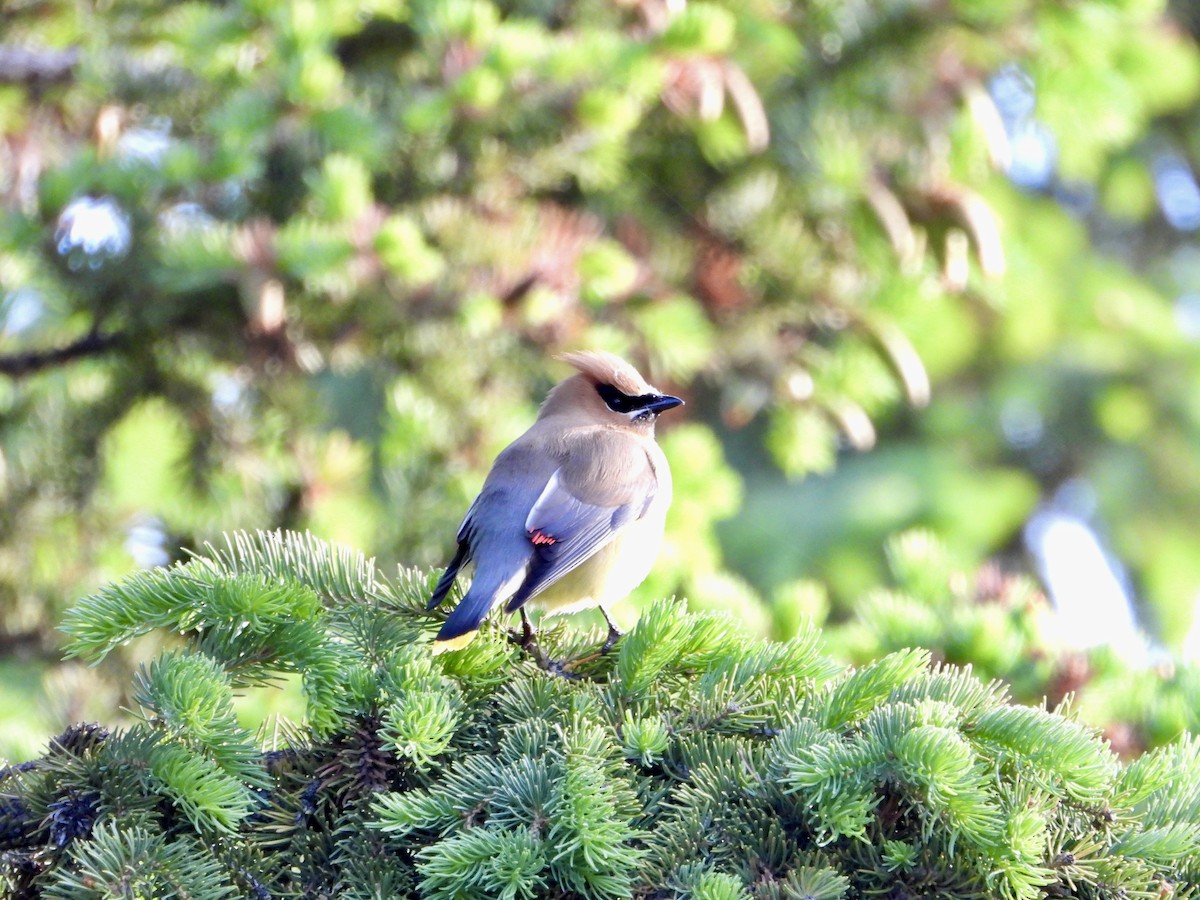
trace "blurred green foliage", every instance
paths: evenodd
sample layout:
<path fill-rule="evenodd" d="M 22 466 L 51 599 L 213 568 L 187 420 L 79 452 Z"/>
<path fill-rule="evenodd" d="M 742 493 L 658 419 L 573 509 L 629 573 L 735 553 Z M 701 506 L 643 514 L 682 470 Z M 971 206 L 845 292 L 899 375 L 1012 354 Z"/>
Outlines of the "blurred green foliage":
<path fill-rule="evenodd" d="M 1083 650 L 1072 645 L 1048 601 L 1029 577 L 1005 571 L 994 562 L 965 565 L 954 559 L 945 542 L 926 530 L 916 529 L 895 535 L 885 543 L 887 575 L 881 583 L 870 586 L 856 599 L 853 616 L 844 622 L 830 621 L 820 584 L 797 581 L 781 594 L 808 600 L 799 606 L 810 619 L 824 625 L 824 637 L 833 656 L 862 665 L 911 646 L 929 648 L 938 662 L 970 667 L 981 679 L 1004 682 L 1018 702 L 1053 707 L 1073 696 L 1080 717 L 1101 728 L 1115 751 L 1128 757 L 1179 739 L 1185 732 L 1200 733 L 1200 666 L 1161 655 L 1148 664 L 1104 645 Z"/>
<path fill-rule="evenodd" d="M 957 559 L 1021 555 L 1021 524 L 1067 482 L 1091 484 L 1104 535 L 1133 574 L 1148 629 L 1174 649 L 1190 628 L 1200 577 L 1193 522 L 1200 503 L 1200 406 L 1193 400 L 1200 350 L 1180 298 L 1200 291 L 1200 257 L 1163 212 L 1161 161 L 1200 155 L 1200 23 L 1190 8 L 1151 0 L 767 2 L 380 0 L 77 3 L 23 0 L 6 8 L 0 107 L 0 628 L 3 642 L 34 660 L 56 656 L 52 627 L 69 601 L 143 562 L 172 559 L 231 528 L 299 528 L 371 550 L 383 564 L 438 565 L 493 456 L 528 425 L 544 392 L 565 371 L 550 359 L 556 351 L 593 346 L 629 355 L 659 386 L 688 397 L 690 419 L 661 436 L 678 483 L 665 552 L 636 601 L 679 592 L 700 608 L 735 607 L 757 632 L 790 635 L 803 614 L 845 619 L 849 603 L 885 580 L 884 537 L 915 524 L 934 527 Z M 1031 126 L 1055 165 L 1039 183 L 1014 184 Z"/>

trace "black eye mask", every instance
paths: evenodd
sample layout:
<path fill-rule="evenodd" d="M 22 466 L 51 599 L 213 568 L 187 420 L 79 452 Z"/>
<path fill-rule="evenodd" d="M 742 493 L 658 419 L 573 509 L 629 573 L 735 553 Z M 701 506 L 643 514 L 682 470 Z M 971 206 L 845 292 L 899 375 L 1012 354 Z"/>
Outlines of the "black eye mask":
<path fill-rule="evenodd" d="M 660 399 L 660 395 L 654 394 L 647 394 L 632 396 L 623 393 L 611 385 L 607 384 L 600 384 L 596 386 L 598 393 L 610 410 L 624 415 L 650 406 Z"/>

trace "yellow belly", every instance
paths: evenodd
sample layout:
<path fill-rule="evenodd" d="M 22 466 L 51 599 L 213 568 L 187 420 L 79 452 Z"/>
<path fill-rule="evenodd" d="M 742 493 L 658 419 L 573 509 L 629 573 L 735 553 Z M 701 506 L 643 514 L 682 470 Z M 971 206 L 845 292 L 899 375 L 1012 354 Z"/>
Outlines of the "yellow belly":
<path fill-rule="evenodd" d="M 662 537 L 665 514 L 665 508 L 660 515 L 654 511 L 626 528 L 612 541 L 583 563 L 529 601 L 530 605 L 545 611 L 549 615 L 565 614 L 602 605 L 606 606 L 624 598 L 642 582 L 649 573 L 657 556 Z"/>

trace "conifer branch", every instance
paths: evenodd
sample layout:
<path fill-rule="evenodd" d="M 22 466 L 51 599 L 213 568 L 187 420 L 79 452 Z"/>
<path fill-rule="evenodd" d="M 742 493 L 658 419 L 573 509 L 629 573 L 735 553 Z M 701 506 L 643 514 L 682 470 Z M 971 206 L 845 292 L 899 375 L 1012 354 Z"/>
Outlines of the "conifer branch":
<path fill-rule="evenodd" d="M 0 773 L 0 871 L 10 884 L 47 897 L 106 896 L 116 866 L 145 891 L 223 898 L 234 888 L 245 894 L 543 898 L 574 896 L 602 900 L 693 897 L 747 900 L 801 896 L 833 900 L 901 891 L 912 896 L 993 896 L 1003 900 L 1190 893 L 1200 880 L 1200 740 L 1189 738 L 1124 767 L 1104 742 L 1068 714 L 1010 704 L 1002 687 L 954 667 L 931 667 L 927 651 L 902 650 L 857 670 L 843 670 L 826 658 L 811 626 L 783 644 L 751 640 L 728 617 L 688 613 L 680 602 L 652 604 L 615 654 L 595 660 L 587 680 L 550 676 L 507 640 L 503 622 L 489 623 L 466 649 L 434 656 L 428 645 L 441 620 L 423 609 L 431 577 L 410 571 L 389 582 L 375 576 L 367 559 L 301 534 L 232 534 L 224 545 L 172 568 L 142 571 L 85 599 L 68 618 L 71 652 L 94 658 L 154 628 L 170 631 L 187 643 L 142 668 L 134 694 L 145 722 L 113 733 L 81 727 L 58 738 L 44 758 Z M 298 671 L 309 703 L 307 725 L 286 725 L 267 749 L 239 725 L 231 701 L 235 684 L 264 684 Z M 592 654 L 600 638 L 559 625 L 541 630 L 543 649 L 568 663 Z M 18 866 L 49 859 L 32 874 Z"/>

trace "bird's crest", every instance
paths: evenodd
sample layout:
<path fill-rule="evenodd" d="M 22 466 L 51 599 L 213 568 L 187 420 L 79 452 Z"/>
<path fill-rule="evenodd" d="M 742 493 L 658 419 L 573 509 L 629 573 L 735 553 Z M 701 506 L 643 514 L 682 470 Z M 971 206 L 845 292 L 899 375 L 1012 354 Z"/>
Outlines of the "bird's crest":
<path fill-rule="evenodd" d="M 637 396 L 655 392 L 652 388 L 632 365 L 614 354 L 602 351 L 575 351 L 562 354 L 556 357 L 572 366 L 591 381 L 597 384 L 609 384 L 628 396 Z"/>

